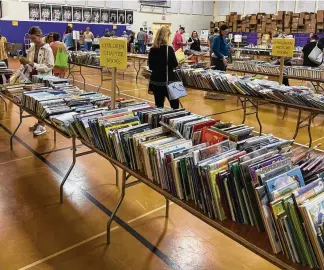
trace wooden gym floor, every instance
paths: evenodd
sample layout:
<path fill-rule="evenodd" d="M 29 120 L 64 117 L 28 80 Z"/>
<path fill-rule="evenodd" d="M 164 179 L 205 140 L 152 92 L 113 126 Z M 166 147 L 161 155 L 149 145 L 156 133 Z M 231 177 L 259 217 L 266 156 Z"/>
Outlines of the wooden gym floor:
<path fill-rule="evenodd" d="M 62 270 L 79 269 L 238 269 L 277 269 L 273 265 L 175 205 L 171 203 L 169 219 L 165 219 L 165 199 L 141 183 L 127 189 L 124 201 L 118 213 L 118 220 L 112 224 L 111 245 L 106 245 L 106 222 L 120 195 L 120 188 L 116 187 L 114 170 L 108 161 L 95 154 L 80 157 L 65 186 L 65 204 L 59 204 L 59 183 L 72 162 L 71 141 L 59 135 L 55 145 L 52 130 L 40 137 L 34 138 L 27 128 L 36 121 L 31 118 L 24 119 L 14 141 L 14 151 L 10 150 L 9 139 L 19 120 L 19 109 L 9 102 L 7 113 L 0 102 L 0 269 L 8 270 L 15 269 L 58 269 Z M 265 105 L 261 107 L 260 115 L 265 131 L 286 138 L 293 136 L 297 112 L 290 108 L 284 122 L 282 118 L 283 109 Z M 184 107 L 195 113 L 206 115 L 237 108 L 236 98 L 227 97 L 225 101 L 203 100 L 203 92 L 189 89 L 189 95 L 182 100 Z M 118 83 L 122 97 L 153 101 L 152 96 L 147 94 L 147 82 L 141 78 L 137 85 L 134 78 L 134 72 L 130 70 L 125 73 L 125 77 L 118 75 Z M 324 143 L 323 117 L 317 117 L 312 128 L 315 143 Z M 87 90 L 91 90 L 100 80 L 98 70 L 86 70 Z M 215 117 L 239 124 L 242 119 L 242 109 L 229 113 Z M 307 144 L 307 130 L 301 130 L 297 139 L 298 143 Z M 110 95 L 110 82 L 106 82 L 101 92 Z M 257 126 L 254 115 L 247 118 L 247 124 Z M 18 63 L 13 60 L 9 62 L 11 68 L 17 67 Z M 79 147 L 78 151 L 86 151 L 86 147 Z M 76 80 L 81 82 L 81 77 L 77 75 Z"/>

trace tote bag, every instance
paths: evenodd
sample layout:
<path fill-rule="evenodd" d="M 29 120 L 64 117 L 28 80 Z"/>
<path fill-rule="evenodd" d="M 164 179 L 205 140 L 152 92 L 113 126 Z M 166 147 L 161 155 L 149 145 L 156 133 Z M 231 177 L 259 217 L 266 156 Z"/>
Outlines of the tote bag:
<path fill-rule="evenodd" d="M 67 68 L 68 66 L 68 54 L 63 47 L 64 46 L 60 46 L 57 51 L 57 52 L 55 60 L 55 66 L 59 68 Z"/>
<path fill-rule="evenodd" d="M 316 45 L 308 56 L 309 60 L 310 60 L 314 63 L 319 65 L 322 64 L 323 60 L 323 51 L 319 48 L 317 47 L 318 43 L 316 43 Z"/>
<path fill-rule="evenodd" d="M 167 67 L 166 72 L 167 84 L 167 88 L 169 99 L 170 100 L 175 100 L 185 96 L 187 96 L 187 94 L 186 90 L 181 81 L 169 83 L 168 76 L 168 71 L 169 67 L 168 62 L 168 45 L 167 48 Z"/>

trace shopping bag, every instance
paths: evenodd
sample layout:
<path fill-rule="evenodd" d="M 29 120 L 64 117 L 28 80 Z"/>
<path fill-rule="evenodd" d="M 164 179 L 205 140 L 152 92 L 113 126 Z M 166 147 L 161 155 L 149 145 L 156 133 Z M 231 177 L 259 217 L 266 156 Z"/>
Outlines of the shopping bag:
<path fill-rule="evenodd" d="M 316 42 L 316 45 L 308 56 L 309 60 L 310 60 L 314 63 L 318 65 L 322 64 L 323 60 L 323 51 L 319 48 L 318 47 Z"/>
<path fill-rule="evenodd" d="M 187 96 L 187 93 L 185 88 L 182 82 L 172 82 L 174 83 L 170 83 L 167 85 L 168 97 L 169 95 L 169 100 L 175 100 L 180 98 L 183 97 Z"/>
<path fill-rule="evenodd" d="M 55 61 L 55 66 L 61 68 L 67 68 L 68 66 L 68 54 L 64 48 L 63 47 L 59 47 L 61 48 L 58 48 Z"/>

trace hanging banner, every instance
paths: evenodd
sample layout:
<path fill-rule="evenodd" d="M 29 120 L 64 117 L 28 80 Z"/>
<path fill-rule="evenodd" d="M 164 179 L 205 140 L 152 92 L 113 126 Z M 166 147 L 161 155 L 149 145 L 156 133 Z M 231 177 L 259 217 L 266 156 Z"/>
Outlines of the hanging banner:
<path fill-rule="evenodd" d="M 294 50 L 295 46 L 295 39 L 293 38 L 275 38 L 273 39 L 272 52 L 272 56 L 289 57 L 293 57 Z"/>
<path fill-rule="evenodd" d="M 107 67 L 113 67 L 119 69 L 126 69 L 127 67 L 127 40 L 125 39 L 119 39 L 103 38 L 101 39 L 100 40 L 100 66 Z"/>

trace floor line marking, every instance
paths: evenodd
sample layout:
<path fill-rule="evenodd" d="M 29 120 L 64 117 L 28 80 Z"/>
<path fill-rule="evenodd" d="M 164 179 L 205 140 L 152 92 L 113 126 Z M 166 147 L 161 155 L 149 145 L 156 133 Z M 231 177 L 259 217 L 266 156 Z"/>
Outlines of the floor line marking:
<path fill-rule="evenodd" d="M 59 251 L 55 253 L 37 261 L 28 265 L 18 269 L 19 270 L 26 270 L 42 263 L 69 251 L 102 236 L 106 235 L 106 231 L 100 233 L 82 241 L 69 247 Z M 166 206 L 164 205 L 160 207 L 159 207 L 148 212 L 126 222 L 130 224 L 145 217 L 150 215 L 165 208 Z M 116 230 L 121 227 L 120 226 L 116 226 L 110 229 L 111 232 Z M 173 204 L 171 201 L 170 205 Z"/>
<path fill-rule="evenodd" d="M 5 162 L 1 162 L 0 165 L 2 165 L 17 161 L 20 161 L 26 159 L 32 158 L 35 156 L 29 156 L 21 158 L 8 161 Z"/>
<path fill-rule="evenodd" d="M 114 220 L 137 240 L 156 256 L 169 266 L 172 269 L 180 269 L 180 267 L 170 258 L 157 247 L 140 234 L 135 230 L 127 224 L 127 223 L 117 216 L 115 215 Z M 64 176 L 64 173 L 54 165 L 47 160 L 31 147 L 25 143 L 25 142 L 15 135 L 14 138 L 32 153 L 37 157 L 50 168 L 55 172 L 62 177 Z M 86 191 L 81 189 L 82 193 L 87 199 L 98 207 L 103 212 L 110 217 L 112 212 L 93 197 Z M 2 127 L 7 133 L 11 135 L 13 133 L 9 129 L 0 122 L 0 127 Z"/>

